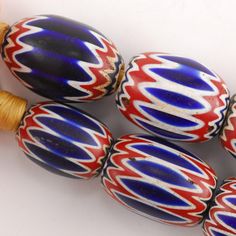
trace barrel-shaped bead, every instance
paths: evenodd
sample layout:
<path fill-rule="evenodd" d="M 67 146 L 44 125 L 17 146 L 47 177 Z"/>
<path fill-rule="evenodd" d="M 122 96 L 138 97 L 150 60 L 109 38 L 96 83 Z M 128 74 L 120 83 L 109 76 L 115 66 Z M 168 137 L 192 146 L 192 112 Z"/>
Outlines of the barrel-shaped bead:
<path fill-rule="evenodd" d="M 99 99 L 114 92 L 119 82 L 119 76 L 122 76 L 123 60 L 113 43 L 98 31 L 89 26 L 63 17 L 52 15 L 41 15 L 24 19 L 14 24 L 7 33 L 2 48 L 2 56 L 6 64 L 15 77 L 19 79 L 26 87 L 41 95 L 57 101 L 67 101 L 84 102 Z"/>
<path fill-rule="evenodd" d="M 229 98 L 229 92 L 221 78 L 209 69 L 196 61 L 178 56 L 167 54 L 151 52 L 141 54 L 133 58 L 129 64 L 124 78 L 119 88 L 117 96 L 117 105 L 120 111 L 132 122 L 142 128 L 156 135 L 166 139 L 171 139 L 181 141 L 197 142 L 198 141 L 207 141 L 216 135 L 219 131 L 224 119 L 228 104 Z"/>
<path fill-rule="evenodd" d="M 230 102 L 229 109 L 228 109 L 224 124 L 223 125 L 220 135 L 220 140 L 222 145 L 232 156 L 236 158 L 236 94 L 231 98 Z"/>
<path fill-rule="evenodd" d="M 208 216 L 205 220 L 203 226 L 203 230 L 205 235 L 208 236 L 231 236 L 236 235 L 236 178 L 234 177 L 230 177 L 232 178 L 229 178 L 224 181 L 215 197 L 214 201 L 209 211 Z"/>
<path fill-rule="evenodd" d="M 84 112 L 76 108 L 57 103 L 49 102 L 44 102 L 32 106 L 25 115 L 17 131 L 17 138 L 19 146 L 29 159 L 48 170 L 61 175 L 74 178 L 88 179 L 98 175 L 100 172 L 108 153 L 112 140 L 111 134 L 107 127 L 97 120 Z"/>
<path fill-rule="evenodd" d="M 213 169 L 197 157 L 179 147 L 159 138 L 148 135 L 127 135 L 118 139 L 113 146 L 102 173 L 102 182 L 106 191 L 116 200 L 133 211 L 148 218 L 165 223 L 186 226 L 193 226 L 201 222 L 206 211 L 209 203 L 212 198 L 213 192 L 216 187 L 216 177 Z"/>

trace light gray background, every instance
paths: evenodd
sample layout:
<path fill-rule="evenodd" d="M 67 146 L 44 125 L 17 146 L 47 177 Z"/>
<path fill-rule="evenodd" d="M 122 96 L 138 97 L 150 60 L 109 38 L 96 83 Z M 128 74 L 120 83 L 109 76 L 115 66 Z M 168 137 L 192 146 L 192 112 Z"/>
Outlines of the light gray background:
<path fill-rule="evenodd" d="M 232 0 L 164 0 L 102 0 L 98 1 L 86 0 L 1 0 L 0 20 L 7 22 L 11 24 L 24 17 L 45 13 L 60 14 L 94 26 L 115 42 L 127 63 L 131 57 L 140 52 L 151 51 L 157 51 L 175 53 L 195 59 L 207 65 L 221 76 L 227 83 L 232 94 L 236 91 L 236 16 L 235 11 L 236 1 Z M 101 187 L 99 178 L 95 180 L 86 182 L 64 178 L 47 172 L 29 161 L 18 148 L 13 134 L 0 132 L 0 236 L 7 236 L 55 236 L 75 235 L 88 236 L 115 236 L 122 235 L 137 236 L 158 235 L 162 236 L 173 235 L 177 236 L 202 235 L 200 226 L 189 229 L 163 225 L 134 214 L 123 208 L 107 196 Z M 236 174 L 236 161 L 220 147 L 217 139 L 203 144 L 179 144 L 199 156 L 214 167 L 220 179 Z M 78 105 L 97 117 L 109 126 L 115 137 L 132 132 L 143 132 L 127 121 L 115 108 L 114 95 L 95 103 Z M 31 104 L 45 99 L 34 94 L 22 86 L 10 73 L 4 64 L 0 61 L 0 87 L 28 99 Z"/>

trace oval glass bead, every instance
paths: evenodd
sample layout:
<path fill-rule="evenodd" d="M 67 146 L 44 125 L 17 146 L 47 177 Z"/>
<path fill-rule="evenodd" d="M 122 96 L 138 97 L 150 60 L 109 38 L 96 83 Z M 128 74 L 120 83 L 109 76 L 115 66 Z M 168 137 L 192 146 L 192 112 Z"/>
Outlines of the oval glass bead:
<path fill-rule="evenodd" d="M 216 135 L 219 131 L 224 119 L 228 104 L 229 98 L 229 93 L 225 84 L 222 79 L 209 69 L 196 61 L 178 56 L 167 54 L 151 52 L 141 54 L 133 58 L 130 62 L 125 75 L 125 79 L 123 79 L 118 91 L 117 98 L 117 105 L 119 109 L 130 121 L 149 132 L 163 138 L 179 141 L 186 141 L 190 142 L 207 141 Z"/>
<path fill-rule="evenodd" d="M 224 124 L 223 125 L 220 135 L 220 140 L 223 147 L 235 158 L 236 158 L 236 94 L 234 95 L 233 95 L 230 101 L 229 109 L 228 109 Z"/>
<path fill-rule="evenodd" d="M 216 188 L 216 177 L 213 169 L 197 157 L 183 149 L 164 140 L 148 135 L 127 135 L 120 138 L 115 142 L 102 172 L 102 183 L 107 193 L 120 203 L 135 212 L 149 218 L 163 223 L 172 224 L 183 226 L 193 226 L 201 222 L 206 211 L 210 200 L 212 199 L 214 189 Z"/>
<path fill-rule="evenodd" d="M 214 199 L 214 201 L 209 211 L 208 216 L 205 220 L 203 226 L 204 235 L 209 236 L 231 236 L 236 235 L 236 180 L 235 176 L 230 178 L 226 179 L 221 186 L 219 190 Z"/>
<path fill-rule="evenodd" d="M 97 120 L 84 112 L 76 108 L 61 104 L 52 102 L 44 102 L 32 106 L 27 112 L 22 120 L 17 132 L 17 138 L 19 146 L 26 156 L 34 162 L 50 171 L 64 176 L 85 179 L 89 179 L 99 174 L 106 158 L 112 141 L 112 136 L 107 127 Z"/>
<path fill-rule="evenodd" d="M 60 16 L 50 15 L 40 15 L 21 20 L 12 26 L 6 35 L 2 47 L 2 57 L 12 74 L 28 88 L 41 95 L 57 101 L 64 101 L 85 102 L 99 99 L 114 92 L 118 86 L 120 78 L 123 74 L 122 72 L 124 64 L 121 56 L 114 44 L 101 33 L 89 26 Z"/>

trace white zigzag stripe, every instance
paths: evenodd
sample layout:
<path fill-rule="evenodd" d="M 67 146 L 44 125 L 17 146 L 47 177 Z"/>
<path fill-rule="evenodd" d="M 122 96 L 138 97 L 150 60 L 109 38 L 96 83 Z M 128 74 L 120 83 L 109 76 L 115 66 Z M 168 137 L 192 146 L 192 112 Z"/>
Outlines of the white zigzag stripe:
<path fill-rule="evenodd" d="M 72 87 L 79 90 L 89 94 L 89 95 L 83 97 L 86 98 L 92 95 L 91 91 L 87 91 L 80 86 L 83 84 L 93 84 L 97 79 L 96 77 L 90 69 L 90 67 L 100 69 L 98 68 L 103 68 L 104 64 L 101 58 L 97 52 L 97 50 L 103 52 L 108 52 L 108 48 L 106 46 L 103 41 L 106 41 L 110 46 L 113 43 L 101 35 L 91 30 L 90 29 L 90 33 L 102 44 L 102 48 L 87 42 L 83 43 L 88 47 L 99 62 L 96 64 L 80 61 L 77 62 L 80 67 L 93 79 L 88 82 L 69 80 L 67 83 Z M 17 55 L 28 52 L 33 50 L 33 47 L 21 41 L 23 37 L 37 33 L 44 29 L 38 27 L 29 25 L 29 23 L 39 20 L 43 19 L 47 19 L 50 17 L 42 16 L 37 16 L 32 19 L 28 20 L 22 24 L 22 27 L 29 30 L 26 32 L 19 35 L 16 40 L 16 43 L 22 47 L 21 49 L 14 52 L 13 57 L 14 60 L 20 68 L 12 67 L 11 68 L 12 73 L 28 88 L 32 88 L 32 86 L 27 83 L 17 76 L 16 72 L 29 73 L 33 71 L 28 67 L 19 62 L 16 58 Z M 108 74 L 114 72 L 116 68 L 115 63 L 119 61 L 119 56 L 118 58 L 119 53 L 112 45 L 111 48 L 114 53 L 115 57 L 107 57 L 111 67 L 107 69 L 100 72 L 106 78 L 108 78 Z M 6 56 L 5 61 L 11 63 L 10 59 L 8 58 L 7 49 L 11 48 L 15 46 L 14 42 L 8 36 L 7 40 L 8 44 L 5 46 L 4 51 Z M 103 85 L 103 87 L 99 86 L 96 88 L 104 93 L 106 93 L 105 87 L 110 84 L 109 77 L 106 84 Z M 20 30 L 14 25 L 13 25 L 9 34 L 10 36 Z M 65 97 L 65 99 L 70 100 L 80 99 L 82 97 Z M 18 24 L 21 22 L 25 21 L 25 18 L 17 23 Z M 119 75 L 117 72 L 116 79 L 117 79 Z M 98 99 L 103 96 L 102 94 Z"/>
<path fill-rule="evenodd" d="M 235 229 L 228 224 L 224 224 L 226 223 L 220 219 L 218 215 L 222 215 L 226 216 L 233 217 L 236 219 L 236 213 L 231 212 L 227 212 L 222 209 L 222 211 L 217 211 L 217 214 L 216 212 L 215 216 L 219 223 L 230 230 L 235 231 Z"/>
<path fill-rule="evenodd" d="M 170 152 L 176 155 L 176 156 L 180 156 L 188 162 L 190 162 L 195 168 L 199 170 L 202 174 L 192 171 L 186 168 L 184 168 L 178 165 L 165 161 L 160 158 L 156 157 L 151 158 L 152 163 L 153 162 L 157 161 L 157 163 L 160 163 L 164 165 L 165 166 L 170 166 L 174 169 L 176 169 L 184 171 L 188 173 L 193 174 L 197 176 L 206 179 L 204 180 L 209 180 L 208 175 L 204 172 L 196 165 L 191 161 L 193 160 L 205 166 L 206 168 L 207 166 L 208 165 L 200 160 L 199 160 L 194 157 L 184 154 L 188 157 L 186 158 L 181 154 L 183 153 L 179 151 L 160 143 L 158 143 L 148 140 L 148 142 L 150 142 L 152 146 L 156 146 L 157 147 Z M 132 144 L 130 148 L 129 146 L 129 149 L 133 149 L 135 152 L 139 152 L 140 154 L 144 155 L 146 154 L 140 151 L 135 148 L 135 149 L 132 148 Z M 147 141 L 145 140 L 147 139 L 143 138 L 144 141 Z M 148 145 L 145 143 L 140 143 L 143 144 Z"/>
<path fill-rule="evenodd" d="M 118 88 L 116 99 L 120 101 L 119 106 L 120 110 L 121 110 L 125 111 L 126 109 L 124 105 L 121 101 L 124 99 L 122 98 L 128 98 L 126 99 L 130 100 L 130 98 L 129 94 L 126 89 L 126 87 L 130 87 L 134 86 L 134 82 L 132 78 L 130 77 L 129 73 L 134 71 L 138 71 L 139 69 L 138 65 L 132 59 L 130 68 L 128 69 L 126 73 L 127 79 L 120 87 L 119 85 L 119 90 Z M 138 55 L 140 56 L 135 57 L 135 59 L 142 59 L 146 58 L 146 56 L 142 54 Z M 123 89 L 123 93 L 122 91 Z"/>
<path fill-rule="evenodd" d="M 138 116 L 132 114 L 132 115 L 129 116 L 142 127 L 145 129 L 148 129 L 145 126 L 140 123 L 140 121 L 142 121 L 154 127 L 155 127 L 168 131 L 172 133 L 175 133 L 179 135 L 185 135 L 189 137 L 188 140 L 195 140 L 197 137 L 197 135 L 186 133 L 183 131 L 179 130 L 179 128 L 177 127 L 171 126 L 163 122 L 160 122 L 156 120 L 149 115 L 147 116 L 145 112 L 141 112 L 141 109 L 140 111 L 143 115 L 144 113 L 146 117 L 151 117 L 152 119 L 153 120 L 144 119 Z M 158 134 L 158 136 L 165 138 L 167 137 L 164 135 Z M 156 133 L 149 130 L 149 132 L 152 132 L 153 134 L 157 134 Z"/>
<path fill-rule="evenodd" d="M 16 51 L 13 54 L 14 63 L 15 62 L 21 68 L 11 67 L 11 70 L 15 77 L 17 77 L 26 87 L 31 88 L 33 87 L 24 81 L 18 76 L 17 76 L 16 72 L 29 73 L 32 71 L 30 68 L 19 62 L 16 58 L 16 56 L 22 53 L 25 53 L 33 50 L 33 47 L 21 41 L 21 38 L 30 35 L 40 32 L 42 29 L 38 27 L 28 25 L 28 24 L 37 20 L 43 19 L 47 19 L 49 17 L 41 16 L 37 16 L 32 19 L 30 19 L 25 22 L 24 22 L 22 26 L 27 29 L 29 29 L 30 30 L 26 32 L 19 35 L 16 39 L 16 43 L 22 47 L 21 49 Z M 8 43 L 4 49 L 4 55 L 6 55 L 5 61 L 9 63 L 11 63 L 10 59 L 8 57 L 7 51 L 8 49 L 16 46 L 12 40 L 8 37 L 7 36 L 7 41 Z M 15 26 L 17 25 L 13 25 L 11 28 L 11 32 L 9 33 L 9 37 L 10 36 L 20 30 Z M 24 19 L 17 23 L 18 24 L 23 21 L 26 19 Z"/>
<path fill-rule="evenodd" d="M 203 96 L 216 96 L 220 94 L 217 88 L 211 81 L 213 80 L 220 81 L 217 75 L 212 76 L 200 71 L 201 79 L 211 87 L 213 91 L 206 91 L 188 87 L 187 89 L 184 85 L 165 79 L 150 70 L 154 68 L 169 68 L 171 69 L 178 68 L 180 64 L 161 58 L 159 54 L 153 54 L 150 57 L 163 63 L 158 64 L 150 64 L 146 65 L 141 68 L 140 69 L 133 59 L 131 63 L 131 68 L 129 68 L 126 75 L 128 80 L 121 87 L 119 92 L 123 89 L 124 93 L 120 95 L 119 100 L 122 101 L 122 97 L 130 98 L 125 87 L 134 85 L 134 81 L 130 75 L 133 71 L 143 70 L 146 74 L 157 82 L 146 82 L 140 83 L 138 88 L 142 94 L 151 100 L 152 104 L 138 100 L 134 101 L 134 105 L 139 112 L 144 115 L 145 119 L 136 116 L 132 114 L 130 116 L 136 124 L 138 122 L 144 129 L 145 127 L 136 119 L 138 119 L 155 127 L 167 130 L 167 131 L 187 136 L 189 136 L 189 140 L 193 140 L 197 138 L 197 136 L 185 132 L 199 129 L 204 126 L 204 122 L 194 116 L 194 115 L 208 113 L 211 109 L 211 104 Z M 194 109 L 180 108 L 165 102 L 155 97 L 147 91 L 147 88 L 158 88 L 167 91 L 174 92 L 178 91 L 178 93 L 190 98 L 201 104 L 203 108 L 199 109 Z M 168 124 L 152 116 L 143 110 L 140 106 L 143 106 L 167 113 L 168 114 L 197 123 L 199 125 L 188 127 L 177 127 L 174 125 Z M 226 100 L 229 96 L 229 93 L 219 96 L 224 105 L 216 108 L 214 111 L 217 115 L 218 119 L 209 123 L 209 126 L 214 127 L 209 133 L 205 134 L 205 138 L 210 138 L 212 133 L 213 133 L 218 129 L 216 123 L 222 119 L 222 113 L 221 115 L 222 108 L 226 107 Z M 120 109 L 125 111 L 125 108 L 122 102 L 120 102 Z M 142 54 L 137 59 L 148 58 Z M 223 114 L 227 113 L 225 108 L 225 110 Z"/>
<path fill-rule="evenodd" d="M 235 104 L 230 108 L 233 110 L 228 112 L 232 112 L 227 118 L 227 122 L 226 120 L 227 124 L 226 122 L 227 125 L 223 127 L 221 138 L 223 140 L 226 142 L 227 141 L 226 132 L 227 130 L 232 131 L 234 131 L 235 130 L 233 125 L 231 121 L 232 118 L 236 118 L 236 96 L 234 96 L 232 101 L 229 101 Z"/>
<path fill-rule="evenodd" d="M 213 227 L 209 227 L 209 231 L 210 231 L 212 236 L 216 235 L 215 234 L 215 232 L 219 233 L 225 236 L 235 236 L 235 234 L 232 234 L 228 232 L 226 232 L 223 230 Z"/>
<path fill-rule="evenodd" d="M 218 119 L 215 120 L 210 122 L 209 125 L 210 126 L 215 128 L 213 129 L 212 130 L 212 131 L 204 135 L 204 137 L 209 138 L 211 137 L 211 134 L 215 132 L 217 128 L 216 123 L 220 121 L 221 119 L 221 123 L 219 124 L 220 128 L 224 121 L 224 119 L 222 119 L 223 116 L 224 118 L 227 112 L 227 108 L 229 103 L 229 95 L 228 91 L 226 87 L 226 85 L 222 85 L 225 87 L 225 91 L 227 91 L 227 93 L 226 94 L 222 94 L 220 97 L 220 99 L 223 103 L 223 105 L 219 107 L 217 107 L 214 109 L 214 113 L 217 114 Z M 223 113 L 222 112 L 223 109 L 225 109 Z"/>
<path fill-rule="evenodd" d="M 206 223 L 212 223 L 216 225 L 208 227 L 209 232 L 212 233 L 209 235 L 215 235 L 215 232 L 221 233 L 221 234 L 229 236 L 233 236 L 236 234 L 231 234 L 231 233 L 224 230 L 218 228 L 217 224 L 218 224 L 222 225 L 225 229 L 229 229 L 231 231 L 235 231 L 235 229 L 224 223 L 224 222 L 219 219 L 218 214 L 225 215 L 236 218 L 236 213 L 231 212 L 227 212 L 224 210 L 223 203 L 227 206 L 228 206 L 233 209 L 235 209 L 235 205 L 234 205 L 228 201 L 227 200 L 228 197 L 232 198 L 236 198 L 233 194 L 232 190 L 236 190 L 236 183 L 235 178 L 233 179 L 226 179 L 222 186 L 220 188 L 221 192 L 215 196 L 215 205 L 210 208 L 210 211 L 208 215 L 209 219 L 206 220 Z M 216 220 L 212 218 L 211 210 L 213 213 L 216 208 L 216 210 L 213 216 L 217 219 Z M 229 189 L 225 189 L 225 185 L 228 185 L 230 182 L 230 187 Z M 203 228 L 205 233 L 206 234 L 208 235 L 206 229 L 205 224 Z M 221 199 L 224 202 L 219 201 L 217 200 Z M 225 196 L 221 198 L 222 194 L 223 196 L 224 194 Z M 230 195 L 226 195 L 227 192 Z"/>
<path fill-rule="evenodd" d="M 93 79 L 90 81 L 79 81 L 69 80 L 67 83 L 74 88 L 83 92 L 88 93 L 88 95 L 83 97 L 83 98 L 87 98 L 91 96 L 92 92 L 85 89 L 80 86 L 84 84 L 88 85 L 96 82 L 97 78 L 93 73 L 90 68 L 94 68 L 99 69 L 103 67 L 104 63 L 101 57 L 97 51 L 106 52 L 104 53 L 108 52 L 108 48 L 107 47 L 104 43 L 103 41 L 105 41 L 110 45 L 112 45 L 112 42 L 101 35 L 91 30 L 90 29 L 90 33 L 99 41 L 102 46 L 103 47 L 97 47 L 99 46 L 86 42 L 84 43 L 89 49 L 91 51 L 98 61 L 98 63 L 96 64 L 88 62 L 82 61 L 77 61 L 78 65 Z M 105 93 L 106 93 L 106 91 L 105 87 L 109 85 L 110 84 L 108 76 L 108 74 L 113 73 L 115 69 L 116 68 L 115 63 L 119 61 L 118 52 L 113 46 L 109 47 L 111 48 L 115 56 L 115 58 L 111 57 L 108 57 L 108 60 L 111 65 L 108 69 L 99 72 L 104 75 L 104 77 L 108 79 L 106 84 L 104 84 L 102 88 L 100 84 L 97 88 L 95 88 Z M 77 98 L 81 98 L 79 97 L 66 97 L 64 98 L 70 100 L 74 100 Z M 117 73 L 116 78 L 116 80 L 119 74 L 120 73 Z M 102 97 L 103 95 L 99 96 Z"/>
<path fill-rule="evenodd" d="M 116 193 L 118 193 L 141 203 L 145 203 L 145 205 L 156 208 L 160 207 L 161 210 L 167 213 L 183 219 L 185 220 L 185 223 L 192 223 L 189 219 L 185 218 L 166 209 L 162 209 L 162 207 L 169 207 L 169 204 L 160 203 L 146 198 L 138 194 L 134 191 L 126 186 L 122 181 L 122 179 L 128 179 L 150 184 L 150 183 L 161 188 L 180 199 L 188 205 L 183 207 L 177 206 L 171 206 L 171 209 L 177 209 L 190 210 L 195 209 L 192 203 L 180 195 L 175 192 L 174 189 L 182 190 L 186 192 L 197 193 L 202 193 L 202 189 L 195 185 L 195 189 L 190 189 L 163 181 L 145 174 L 135 168 L 128 163 L 130 159 L 123 159 L 122 164 L 132 171 L 136 173 L 139 177 L 123 176 L 122 175 L 116 176 L 116 181 L 125 189 L 133 195 L 137 197 L 137 198 L 118 192 L 114 188 L 109 190 L 128 207 L 133 211 L 139 214 L 155 220 L 167 223 L 172 223 L 175 221 L 170 221 L 157 218 L 131 208 L 131 207 L 121 200 Z M 193 157 L 186 154 L 186 159 L 181 152 L 165 145 L 138 136 L 139 139 L 143 139 L 145 141 L 136 142 L 135 145 L 140 145 L 138 144 L 149 146 L 155 146 L 164 150 L 166 150 L 179 156 L 180 156 L 197 168 L 202 174 L 196 172 L 167 161 L 161 159 L 161 158 L 149 156 L 145 160 L 153 163 L 160 164 L 174 171 L 180 175 L 187 180 L 190 178 L 184 173 L 188 173 L 192 175 L 198 176 L 207 181 L 205 182 L 200 182 L 210 190 L 211 188 L 216 186 L 216 179 L 213 187 L 206 183 L 209 179 L 208 173 L 204 172 L 194 163 L 191 160 L 198 162 L 207 167 L 205 163 Z M 127 154 L 126 152 L 116 148 L 116 144 L 113 148 L 118 152 L 110 156 L 110 160 L 116 167 L 116 169 L 121 171 L 124 169 L 120 166 L 117 166 L 114 160 L 115 156 L 118 155 Z M 142 156 L 146 156 L 147 154 L 133 147 L 133 143 L 125 145 L 125 147 L 133 152 L 138 153 Z M 211 196 L 206 198 L 201 198 L 202 203 L 207 209 L 207 204 L 203 202 L 211 199 L 213 193 L 211 191 Z M 109 168 L 113 169 L 115 167 L 107 167 L 107 164 L 104 169 L 107 168 L 106 172 L 108 176 L 108 180 L 113 178 L 108 174 L 110 173 Z M 195 212 L 193 215 L 198 217 L 201 212 Z M 123 140 L 119 140 L 119 143 L 130 141 L 125 139 Z M 135 159 L 136 161 L 144 159 L 142 158 L 138 158 L 139 154 Z M 199 197 L 192 197 L 199 202 Z M 111 184 L 117 185 L 113 180 Z M 135 135 L 131 135 L 131 137 L 135 137 Z M 214 178 L 216 177 L 211 174 Z"/>
<path fill-rule="evenodd" d="M 127 196 L 127 195 L 121 192 L 118 192 L 112 189 L 112 193 L 119 199 L 121 200 L 124 205 L 128 207 L 131 211 L 137 214 L 153 220 L 168 224 L 173 224 L 174 222 L 178 224 L 180 222 L 178 221 L 170 220 L 170 221 L 158 218 L 145 213 L 132 208 L 120 199 L 118 195 L 115 193 L 117 193 L 131 199 L 141 203 L 143 203 L 143 201 L 138 199 L 131 196 Z M 186 222 L 181 222 L 184 223 L 188 223 L 192 222 L 188 219 L 184 217 L 169 211 L 167 209 L 161 208 L 160 210 L 167 213 L 168 214 L 175 216 L 175 217 L 183 219 Z M 156 203 L 155 205 L 152 203 L 146 202 L 146 198 L 145 200 L 145 205 L 155 208 L 158 208 Z"/>
<path fill-rule="evenodd" d="M 91 159 L 89 160 L 84 161 L 85 163 L 92 162 L 90 163 L 95 162 L 96 158 L 87 148 L 101 149 L 101 145 L 99 145 L 99 141 L 96 137 L 96 135 L 103 137 L 106 137 L 106 134 L 104 128 L 95 120 L 91 118 L 84 114 L 81 114 L 84 116 L 101 127 L 103 134 L 97 132 L 87 128 L 83 127 L 82 129 L 88 133 L 92 136 L 97 145 L 91 145 L 83 143 L 82 146 L 80 142 L 73 141 L 65 136 L 59 134 L 43 124 L 36 118 L 41 117 L 55 118 L 59 120 L 66 121 L 66 119 L 65 119 L 59 115 L 47 109 L 48 106 L 51 106 L 49 104 L 45 105 L 40 105 L 40 108 L 48 113 L 48 114 L 35 115 L 32 111 L 32 110 L 33 109 L 29 110 L 29 114 L 23 119 L 27 119 L 28 117 L 32 117 L 36 124 L 39 124 L 40 128 L 32 126 L 26 128 L 26 122 L 23 122 L 23 125 L 21 125 L 21 129 L 26 129 L 26 131 L 28 135 L 33 141 L 31 141 L 27 139 L 22 139 L 22 141 L 27 149 L 28 151 L 28 155 L 37 160 L 48 165 L 49 164 L 37 156 L 27 148 L 27 143 L 34 145 L 46 151 L 51 152 L 53 151 L 51 150 L 44 145 L 38 140 L 33 137 L 30 132 L 32 130 L 37 130 L 42 131 L 49 134 L 67 141 L 82 149 L 84 151 L 89 155 Z M 78 177 L 78 171 L 76 172 L 57 168 L 61 171 L 70 175 Z M 91 171 L 87 166 L 83 164 L 83 160 L 80 160 L 80 164 L 79 165 L 86 170 L 81 173 L 85 174 L 91 172 Z M 78 159 L 67 156 L 63 156 L 63 158 L 78 165 Z M 57 106 L 60 106 L 66 109 L 69 109 L 67 108 L 61 104 L 57 104 Z M 103 152 L 107 148 L 104 144 L 103 146 Z M 77 126 L 75 123 L 73 125 Z"/>

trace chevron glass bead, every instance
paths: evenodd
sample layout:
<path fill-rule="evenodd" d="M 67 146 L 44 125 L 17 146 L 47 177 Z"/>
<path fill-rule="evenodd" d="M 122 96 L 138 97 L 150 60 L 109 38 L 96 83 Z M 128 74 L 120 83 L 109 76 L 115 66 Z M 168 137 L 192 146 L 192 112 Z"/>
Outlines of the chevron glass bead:
<path fill-rule="evenodd" d="M 110 132 L 107 127 L 97 120 L 81 110 L 65 105 L 53 102 L 43 102 L 32 106 L 25 115 L 17 131 L 17 138 L 19 146 L 21 149 L 29 159 L 48 170 L 61 175 L 74 178 L 89 179 L 99 174 L 106 158 L 112 141 L 112 137 Z"/>
<path fill-rule="evenodd" d="M 114 92 L 118 85 L 119 76 L 122 70 L 123 64 L 123 60 L 114 44 L 101 33 L 89 26 L 63 17 L 52 15 L 40 15 L 21 20 L 12 26 L 6 35 L 2 47 L 2 57 L 8 67 L 14 76 L 28 88 L 41 95 L 57 101 L 64 101 L 85 102 L 99 99 Z"/>
<path fill-rule="evenodd" d="M 185 150 L 164 140 L 148 135 L 131 135 L 122 136 L 115 142 L 102 172 L 102 184 L 109 195 L 114 199 L 131 210 L 139 214 L 149 218 L 163 223 L 172 224 L 183 226 L 193 226 L 201 222 L 205 214 L 216 187 L 216 176 L 213 169 L 204 162 L 192 154 Z"/>
<path fill-rule="evenodd" d="M 180 141 L 196 142 L 209 140 L 218 133 L 224 120 L 229 100 L 229 92 L 223 80 L 212 71 L 196 61 L 183 57 L 167 54 L 151 52 L 149 53 L 144 53 L 134 57 L 130 62 L 118 91 L 117 98 L 117 106 L 124 116 L 135 124 L 149 132 L 162 138 Z"/>

